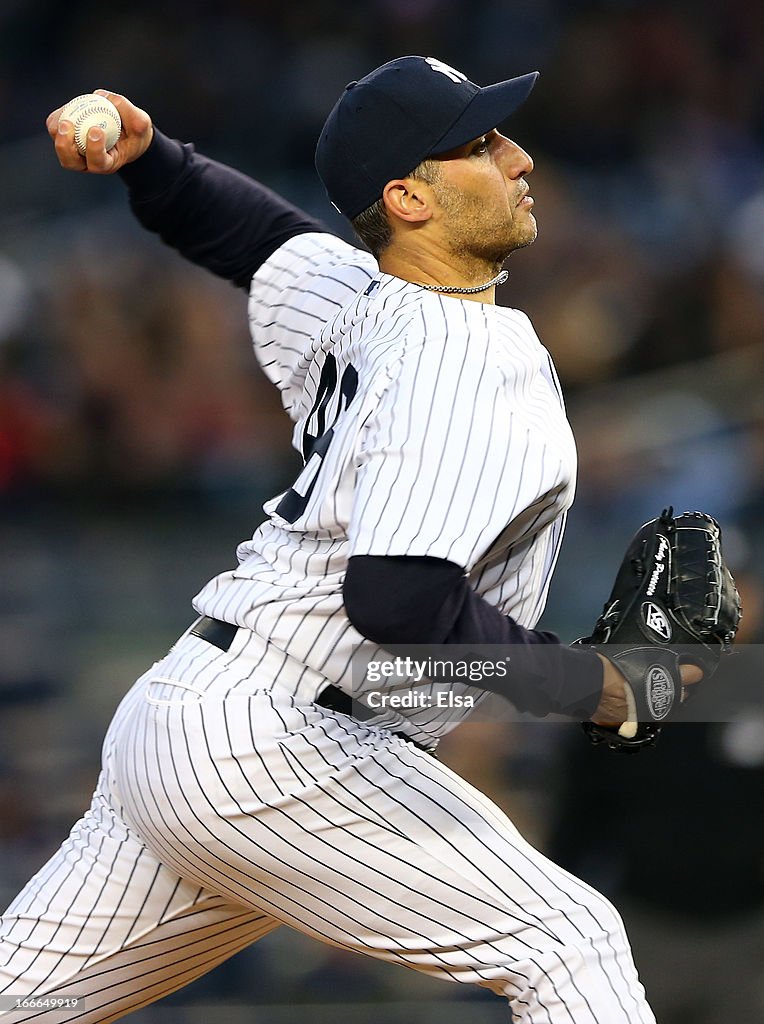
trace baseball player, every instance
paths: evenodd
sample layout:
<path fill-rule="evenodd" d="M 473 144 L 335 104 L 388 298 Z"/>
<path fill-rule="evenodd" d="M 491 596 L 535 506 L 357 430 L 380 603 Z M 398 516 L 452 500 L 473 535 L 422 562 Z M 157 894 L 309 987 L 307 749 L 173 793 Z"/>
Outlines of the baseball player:
<path fill-rule="evenodd" d="M 493 304 L 506 257 L 536 238 L 528 153 L 497 129 L 529 95 L 535 73 L 481 88 L 438 59 L 409 56 L 392 61 L 346 88 L 327 120 L 317 146 L 316 165 L 333 204 L 351 220 L 370 252 L 354 247 L 256 182 L 164 136 L 129 99 L 109 93 L 123 120 L 121 140 L 107 153 L 100 130 L 91 128 L 85 158 L 74 147 L 72 126 L 53 111 L 47 125 L 64 168 L 122 176 L 137 218 L 186 257 L 248 290 L 252 338 L 259 363 L 281 393 L 305 466 L 289 490 L 267 503 L 265 521 L 237 550 L 237 565 L 213 579 L 193 600 L 198 618 L 174 647 L 136 682 L 116 712 L 104 742 L 102 770 L 91 806 L 56 853 L 8 908 L 0 925 L 0 995 L 11 1020 L 107 1022 L 171 993 L 283 923 L 325 942 L 451 981 L 479 985 L 507 998 L 514 1021 L 526 1024 L 653 1024 L 620 919 L 604 897 L 551 863 L 524 840 L 501 810 L 431 755 L 438 738 L 461 722 L 491 689 L 524 711 L 618 724 L 628 717 L 623 677 L 607 658 L 533 629 L 544 606 L 574 488 L 577 458 L 552 361 L 524 313 Z M 434 701 L 431 682 L 407 705 L 353 670 L 359 652 L 368 664 L 410 644 L 512 644 L 510 673 L 451 688 L 461 700 Z M 354 713 L 353 683 L 365 693 L 374 718 Z"/>

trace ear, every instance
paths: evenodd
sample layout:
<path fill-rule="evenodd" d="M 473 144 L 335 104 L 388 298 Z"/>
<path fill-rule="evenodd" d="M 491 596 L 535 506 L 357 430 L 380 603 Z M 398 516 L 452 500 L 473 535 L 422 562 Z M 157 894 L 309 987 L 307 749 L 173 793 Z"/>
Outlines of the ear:
<path fill-rule="evenodd" d="M 423 222 L 429 220 L 433 214 L 433 204 L 434 198 L 428 184 L 418 179 L 410 178 L 396 179 L 389 181 L 383 191 L 382 197 L 389 216 L 411 223 Z"/>

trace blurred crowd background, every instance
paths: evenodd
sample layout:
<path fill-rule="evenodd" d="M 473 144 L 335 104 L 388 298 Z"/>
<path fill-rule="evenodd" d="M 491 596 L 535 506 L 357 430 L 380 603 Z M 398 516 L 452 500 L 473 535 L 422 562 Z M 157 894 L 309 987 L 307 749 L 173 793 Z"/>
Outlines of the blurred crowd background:
<path fill-rule="evenodd" d="M 288 484 L 297 466 L 277 396 L 254 365 L 246 332 L 246 295 L 186 264 L 131 222 L 121 183 L 61 172 L 43 127 L 47 113 L 76 94 L 103 86 L 124 93 L 150 112 L 161 129 L 261 179 L 343 232 L 314 175 L 311 155 L 323 118 L 346 82 L 401 53 L 435 54 L 482 84 L 538 68 L 542 75 L 531 100 L 514 118 L 510 132 L 535 158 L 532 186 L 540 229 L 535 247 L 514 255 L 498 301 L 527 310 L 560 369 L 579 445 L 582 479 L 544 625 L 570 640 L 591 628 L 630 534 L 665 506 L 705 509 L 719 518 L 745 603 L 744 640 L 760 644 L 764 497 L 764 6 L 745 0 L 289 0 L 118 2 L 6 0 L 0 6 L 0 899 L 3 906 L 60 841 L 90 797 L 104 726 L 125 688 L 191 621 L 190 599 L 210 575 L 232 564 L 234 545 L 259 523 L 262 501 Z M 467 725 L 444 743 L 442 756 L 496 798 L 532 839 L 621 905 L 661 1024 L 755 1023 L 764 1017 L 764 720 L 757 708 L 743 708 L 738 720 L 668 728 L 657 750 L 623 762 L 584 746 L 575 725 L 528 722 Z M 506 1020 L 504 1005 L 278 933 L 165 1003 L 136 1015 L 141 1022 L 277 1021 L 366 1019 L 372 1022 Z"/>

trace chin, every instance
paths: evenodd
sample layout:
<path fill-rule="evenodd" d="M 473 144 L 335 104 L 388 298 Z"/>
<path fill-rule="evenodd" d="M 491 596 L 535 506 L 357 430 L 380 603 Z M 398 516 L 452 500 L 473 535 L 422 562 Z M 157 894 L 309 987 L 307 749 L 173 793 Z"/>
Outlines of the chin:
<path fill-rule="evenodd" d="M 514 240 L 513 250 L 531 245 L 537 239 L 538 230 L 535 218 L 531 216 L 531 222 L 525 231 L 518 232 Z"/>
<path fill-rule="evenodd" d="M 480 247 L 480 254 L 489 264 L 495 264 L 499 269 L 513 251 L 532 245 L 537 236 L 537 225 L 535 219 L 531 213 L 527 222 L 518 225 L 516 221 L 509 225 L 505 238 L 495 237 L 486 245 Z"/>

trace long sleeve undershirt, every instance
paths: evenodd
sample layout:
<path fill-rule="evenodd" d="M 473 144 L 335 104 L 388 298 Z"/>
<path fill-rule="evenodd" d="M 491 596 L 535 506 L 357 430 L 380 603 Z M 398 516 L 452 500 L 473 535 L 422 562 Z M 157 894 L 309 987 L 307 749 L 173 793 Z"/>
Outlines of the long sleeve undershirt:
<path fill-rule="evenodd" d="M 506 696 L 519 710 L 542 716 L 553 713 L 589 719 L 600 700 L 603 678 L 602 664 L 596 654 L 584 648 L 566 648 L 553 633 L 526 629 L 486 602 L 470 586 L 460 565 L 435 557 L 357 556 L 350 558 L 343 594 L 348 617 L 360 634 L 390 649 L 412 644 L 509 645 L 511 670 L 507 677 L 485 680 L 485 687 Z M 150 147 L 141 158 L 118 172 L 128 189 L 130 205 L 139 222 L 188 259 L 248 291 L 253 274 L 289 237 L 306 232 L 325 232 L 328 228 L 261 184 L 235 170 L 196 153 L 191 145 L 175 142 L 156 130 Z"/>
<path fill-rule="evenodd" d="M 297 234 L 328 230 L 323 224 L 261 184 L 233 169 L 196 153 L 192 145 L 171 140 L 156 130 L 148 150 L 136 161 L 123 167 L 118 173 L 128 188 L 131 209 L 141 224 L 191 261 L 247 290 L 255 271 L 287 240 Z"/>
<path fill-rule="evenodd" d="M 486 679 L 481 685 L 508 698 L 519 710 L 541 717 L 552 713 L 583 719 L 590 717 L 600 701 L 603 679 L 603 665 L 595 653 L 585 648 L 563 646 L 552 632 L 526 629 L 485 601 L 473 590 L 459 565 L 440 558 L 401 556 L 355 556 L 350 558 L 343 591 L 346 611 L 352 624 L 361 634 L 395 654 L 405 654 L 407 645 L 432 644 L 485 645 L 505 645 L 510 658 L 508 676 Z"/>

